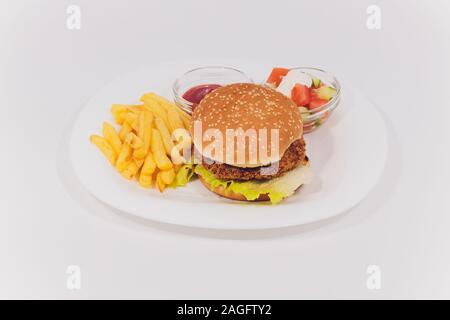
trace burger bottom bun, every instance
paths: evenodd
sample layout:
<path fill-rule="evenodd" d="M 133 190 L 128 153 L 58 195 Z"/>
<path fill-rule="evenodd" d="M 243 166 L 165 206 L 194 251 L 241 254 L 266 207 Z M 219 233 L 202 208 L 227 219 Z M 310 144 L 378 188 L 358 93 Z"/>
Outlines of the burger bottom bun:
<path fill-rule="evenodd" d="M 248 201 L 244 195 L 227 190 L 222 186 L 217 187 L 212 189 L 211 185 L 204 180 L 203 177 L 199 176 L 199 178 L 203 185 L 211 191 L 219 195 L 219 196 L 233 200 L 244 201 Z M 252 202 L 261 201 L 269 201 L 270 199 L 268 195 L 269 194 L 261 194 L 257 199 L 253 200 L 251 200 Z"/>
<path fill-rule="evenodd" d="M 257 199 L 251 200 L 247 200 L 244 195 L 227 190 L 223 186 L 215 187 L 217 188 L 212 188 L 210 184 L 205 181 L 201 175 L 198 176 L 203 185 L 211 191 L 225 198 L 227 198 L 233 200 L 252 202 L 270 201 L 269 195 L 267 194 L 261 194 Z M 309 167 L 309 160 L 306 156 L 301 165 L 304 166 Z M 296 189 L 298 190 L 301 186 L 301 185 Z"/>

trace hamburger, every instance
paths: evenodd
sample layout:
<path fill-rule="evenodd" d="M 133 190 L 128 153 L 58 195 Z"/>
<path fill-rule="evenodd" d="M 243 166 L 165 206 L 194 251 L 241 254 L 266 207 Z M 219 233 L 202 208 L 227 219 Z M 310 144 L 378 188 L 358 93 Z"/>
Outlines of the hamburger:
<path fill-rule="evenodd" d="M 296 105 L 291 99 L 268 87 L 247 83 L 239 83 L 225 86 L 217 89 L 208 94 L 193 111 L 192 120 L 192 133 L 197 165 L 195 170 L 204 186 L 213 192 L 228 199 L 246 201 L 269 201 L 276 203 L 293 194 L 301 185 L 309 182 L 311 178 L 308 159 L 305 152 L 305 142 L 303 138 L 303 127 L 300 113 Z"/>

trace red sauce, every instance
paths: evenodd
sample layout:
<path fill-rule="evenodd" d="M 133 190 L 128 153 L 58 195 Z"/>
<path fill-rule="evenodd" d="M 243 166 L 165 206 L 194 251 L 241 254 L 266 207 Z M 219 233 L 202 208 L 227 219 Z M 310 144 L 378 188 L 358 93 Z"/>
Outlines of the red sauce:
<path fill-rule="evenodd" d="M 196 107 L 205 96 L 214 90 L 220 87 L 221 87 L 221 85 L 215 84 L 205 84 L 203 85 L 199 85 L 191 88 L 184 93 L 182 97 L 186 100 L 192 103 L 192 111 Z"/>

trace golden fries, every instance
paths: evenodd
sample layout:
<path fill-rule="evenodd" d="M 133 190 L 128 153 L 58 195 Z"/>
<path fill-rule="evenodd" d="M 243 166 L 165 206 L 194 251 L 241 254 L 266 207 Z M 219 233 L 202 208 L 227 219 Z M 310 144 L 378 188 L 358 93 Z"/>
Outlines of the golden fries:
<path fill-rule="evenodd" d="M 180 117 L 182 121 L 185 128 L 185 129 L 190 130 L 191 126 L 191 121 L 190 116 L 181 110 L 179 110 Z"/>
<path fill-rule="evenodd" d="M 179 114 L 177 111 L 171 108 L 171 109 L 168 110 L 168 119 L 171 131 L 172 132 L 177 129 L 184 129 L 184 126 Z"/>
<path fill-rule="evenodd" d="M 158 188 L 160 192 L 163 192 L 166 186 L 162 179 L 161 174 L 161 170 L 156 176 L 156 183 Z"/>
<path fill-rule="evenodd" d="M 124 142 L 128 144 L 134 149 L 138 149 L 142 147 L 143 147 L 144 143 L 143 142 L 134 132 L 131 132 L 127 134 L 127 135 Z"/>
<path fill-rule="evenodd" d="M 166 154 L 170 157 L 173 147 L 174 149 L 174 144 L 171 137 L 169 130 L 165 125 L 163 121 L 160 117 L 156 117 L 155 120 L 155 125 L 161 135 Z"/>
<path fill-rule="evenodd" d="M 125 105 L 117 104 L 113 104 L 111 108 L 111 111 L 114 116 L 118 115 L 120 113 L 127 112 L 128 110 L 127 106 Z"/>
<path fill-rule="evenodd" d="M 113 148 L 112 147 L 107 141 L 105 138 L 96 135 L 92 135 L 90 138 L 91 142 L 94 143 L 107 158 L 114 167 L 116 160 L 116 155 Z"/>
<path fill-rule="evenodd" d="M 117 155 L 118 154 L 119 154 L 121 150 L 122 146 L 122 142 L 119 136 L 114 128 L 109 123 L 105 122 L 104 121 L 103 128 L 103 135 L 104 137 L 112 147 Z"/>
<path fill-rule="evenodd" d="M 139 113 L 144 110 L 143 105 L 129 105 L 128 107 L 127 105 L 127 110 L 131 112 L 138 113 Z"/>
<path fill-rule="evenodd" d="M 138 116 L 136 113 L 132 112 L 127 112 L 125 115 L 125 122 L 131 125 L 137 120 Z"/>
<path fill-rule="evenodd" d="M 145 160 L 146 159 L 137 159 L 134 157 L 133 156 L 133 160 L 135 164 L 136 164 L 138 168 L 141 168 L 142 167 Z"/>
<path fill-rule="evenodd" d="M 142 105 L 112 104 L 111 110 L 115 123 L 119 125 L 118 131 L 109 122 L 104 122 L 102 130 L 103 136 L 93 135 L 89 138 L 100 150 L 123 177 L 128 180 L 136 178 L 139 185 L 145 188 L 156 186 L 161 193 L 169 186 L 173 187 L 176 183 L 177 174 L 185 160 L 180 154 L 180 151 L 191 147 L 191 139 L 188 132 L 190 125 L 190 116 L 179 109 L 176 105 L 164 98 L 153 93 L 146 93 L 141 97 Z"/>
<path fill-rule="evenodd" d="M 156 164 L 153 157 L 152 153 L 150 152 L 147 156 L 145 160 L 141 170 L 141 174 L 148 175 L 152 175 L 156 168 Z"/>
<path fill-rule="evenodd" d="M 152 175 L 145 175 L 141 173 L 138 181 L 140 186 L 142 186 L 144 188 L 150 188 L 152 183 Z"/>
<path fill-rule="evenodd" d="M 128 164 L 125 168 L 121 173 L 122 176 L 127 179 L 130 180 L 133 178 L 138 171 L 139 169 L 137 165 L 134 161 L 132 161 L 128 163 Z"/>
<path fill-rule="evenodd" d="M 132 130 L 132 128 L 130 124 L 124 122 L 119 132 L 119 138 L 123 141 L 124 141 L 126 137 Z"/>
<path fill-rule="evenodd" d="M 127 110 L 126 106 L 114 104 L 111 108 L 111 111 L 117 124 L 122 124 L 124 123 Z"/>
<path fill-rule="evenodd" d="M 191 117 L 186 113 L 179 108 L 172 102 L 162 97 L 158 97 L 164 101 L 167 108 L 170 108 L 177 111 L 178 112 L 180 117 L 183 121 L 183 122 L 185 129 L 189 129 L 190 125 Z"/>
<path fill-rule="evenodd" d="M 170 185 L 173 181 L 175 178 L 175 171 L 172 167 L 172 169 L 160 171 L 161 179 L 166 185 Z"/>
<path fill-rule="evenodd" d="M 125 168 L 130 160 L 132 152 L 132 149 L 130 145 L 126 143 L 123 143 L 122 148 L 119 154 L 117 159 L 116 166 L 117 171 L 122 172 Z"/>
<path fill-rule="evenodd" d="M 159 131 L 155 129 L 152 129 L 152 137 L 151 150 L 153 154 L 157 167 L 162 170 L 167 170 L 172 168 L 173 166 L 172 162 L 170 160 L 167 156 L 165 152 L 164 146 Z"/>
<path fill-rule="evenodd" d="M 152 128 L 151 128 L 153 116 L 149 111 L 141 111 L 139 117 L 139 121 L 138 136 L 142 141 L 143 143 L 142 147 L 135 150 L 133 156 L 138 159 L 145 159 L 150 147 L 151 139 Z"/>

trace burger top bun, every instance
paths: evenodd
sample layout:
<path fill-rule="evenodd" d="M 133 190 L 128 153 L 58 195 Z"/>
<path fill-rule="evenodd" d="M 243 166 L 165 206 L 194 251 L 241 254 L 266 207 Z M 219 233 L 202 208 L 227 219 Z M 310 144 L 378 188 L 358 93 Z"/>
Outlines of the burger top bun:
<path fill-rule="evenodd" d="M 217 89 L 206 96 L 194 110 L 192 118 L 192 135 L 195 148 L 206 158 L 217 162 L 239 167 L 258 167 L 279 161 L 291 143 L 302 137 L 303 129 L 300 113 L 297 106 L 291 99 L 272 89 L 264 86 L 247 83 L 239 83 L 225 86 Z M 216 139 L 219 135 L 222 139 Z"/>

